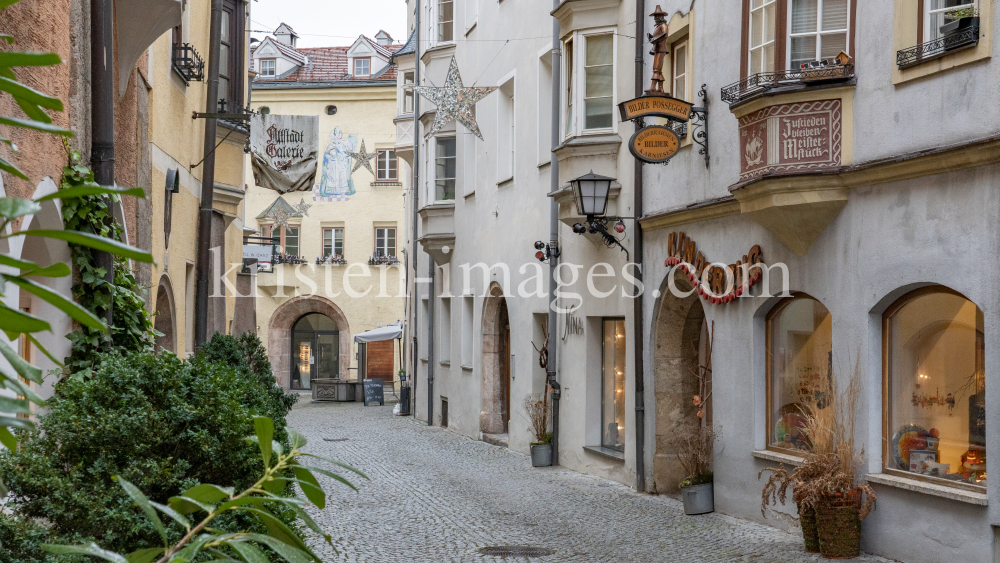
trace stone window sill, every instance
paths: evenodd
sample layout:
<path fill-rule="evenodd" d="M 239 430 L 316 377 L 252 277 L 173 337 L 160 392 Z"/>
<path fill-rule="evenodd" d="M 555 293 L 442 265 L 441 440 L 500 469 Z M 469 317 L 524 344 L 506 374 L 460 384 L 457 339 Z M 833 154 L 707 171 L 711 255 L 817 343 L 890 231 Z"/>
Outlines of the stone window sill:
<path fill-rule="evenodd" d="M 444 367 L 449 367 L 450 369 L 451 363 L 449 360 L 443 360 L 439 362 L 439 366 L 440 365 Z"/>
<path fill-rule="evenodd" d="M 600 446 L 583 446 L 584 450 L 594 454 L 621 462 L 625 462 L 625 457 L 623 452 Z"/>
<path fill-rule="evenodd" d="M 473 371 L 474 369 L 472 365 L 462 365 L 461 368 L 462 370 L 467 371 Z"/>
<path fill-rule="evenodd" d="M 752 452 L 752 456 L 756 458 L 773 462 L 781 463 L 795 467 L 801 466 L 805 459 L 792 455 L 769 450 L 756 450 Z"/>
<path fill-rule="evenodd" d="M 887 474 L 869 474 L 865 477 L 869 483 L 898 488 L 908 491 L 930 495 L 975 505 L 988 506 L 988 498 L 986 494 L 956 488 Z"/>

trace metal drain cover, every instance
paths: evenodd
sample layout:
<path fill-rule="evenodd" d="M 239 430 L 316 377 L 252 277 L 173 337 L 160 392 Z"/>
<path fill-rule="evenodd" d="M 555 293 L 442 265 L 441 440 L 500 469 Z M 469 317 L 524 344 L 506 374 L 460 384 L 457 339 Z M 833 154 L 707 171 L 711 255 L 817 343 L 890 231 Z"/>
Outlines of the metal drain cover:
<path fill-rule="evenodd" d="M 555 554 L 555 550 L 541 547 L 523 546 L 491 546 L 479 549 L 477 552 L 483 555 L 506 557 L 524 557 L 531 558 L 549 556 Z"/>

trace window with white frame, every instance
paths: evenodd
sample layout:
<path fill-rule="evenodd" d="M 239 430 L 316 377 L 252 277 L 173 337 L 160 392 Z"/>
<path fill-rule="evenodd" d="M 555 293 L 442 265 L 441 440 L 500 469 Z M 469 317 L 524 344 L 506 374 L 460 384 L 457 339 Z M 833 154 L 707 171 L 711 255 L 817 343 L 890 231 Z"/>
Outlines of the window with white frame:
<path fill-rule="evenodd" d="M 792 0 L 789 18 L 789 30 L 787 47 L 788 57 L 788 68 L 792 70 L 799 69 L 802 64 L 821 59 L 832 58 L 848 50 L 849 18 L 849 0 Z M 930 0 L 931 3 L 942 0 Z"/>
<path fill-rule="evenodd" d="M 613 110 L 615 101 L 614 82 L 614 67 L 615 35 L 611 32 L 580 33 L 566 44 L 567 60 L 566 74 L 568 82 L 566 94 L 567 98 L 566 105 L 567 135 L 610 130 L 614 127 Z"/>
<path fill-rule="evenodd" d="M 437 37 L 438 41 L 454 41 L 454 0 L 438 0 L 437 7 L 438 11 L 437 16 Z"/>
<path fill-rule="evenodd" d="M 344 228 L 327 228 L 323 230 L 323 255 L 325 259 L 334 256 L 344 257 Z"/>
<path fill-rule="evenodd" d="M 371 72 L 371 58 L 354 58 L 354 77 L 365 77 L 370 76 Z"/>
<path fill-rule="evenodd" d="M 923 4 L 924 8 L 923 20 L 924 30 L 924 41 L 932 41 L 942 37 L 940 27 L 960 17 L 971 13 L 978 8 L 978 0 L 924 0 Z"/>
<path fill-rule="evenodd" d="M 276 59 L 260 59 L 260 77 L 275 77 L 276 73 Z"/>
<path fill-rule="evenodd" d="M 456 160 L 457 154 L 457 145 L 455 137 L 437 137 L 435 144 L 435 200 L 440 201 L 455 200 L 457 166 Z"/>
<path fill-rule="evenodd" d="M 688 77 L 687 59 L 688 55 L 688 43 L 686 37 L 684 40 L 674 43 L 672 50 L 672 95 L 676 98 L 687 100 L 689 99 L 687 87 L 689 82 Z"/>
<path fill-rule="evenodd" d="M 295 226 L 289 226 L 284 229 L 284 251 L 286 255 L 293 255 L 298 256 L 299 252 L 299 227 Z"/>
<path fill-rule="evenodd" d="M 751 0 L 749 24 L 749 66 L 748 74 L 774 71 L 774 58 L 777 16 L 777 0 Z"/>
<path fill-rule="evenodd" d="M 394 150 L 379 150 L 377 158 L 377 181 L 393 181 L 397 180 L 397 158 Z"/>
<path fill-rule="evenodd" d="M 546 49 L 539 59 L 538 63 L 537 98 L 537 121 L 536 125 L 537 133 L 537 156 L 539 165 L 550 162 L 551 158 L 551 129 L 552 99 L 552 70 L 550 49 Z"/>
<path fill-rule="evenodd" d="M 414 82 L 414 72 L 406 72 L 404 74 L 403 109 L 403 114 L 411 114 L 414 110 L 414 93 L 412 89 Z"/>
<path fill-rule="evenodd" d="M 379 227 L 375 229 L 375 254 L 379 256 L 394 257 L 396 254 L 396 227 Z"/>
<path fill-rule="evenodd" d="M 514 173 L 515 148 L 515 107 L 514 88 L 515 80 L 512 78 L 500 86 L 498 93 L 498 118 L 497 135 L 498 139 L 497 158 L 497 167 L 498 181 L 502 182 L 512 178 Z"/>

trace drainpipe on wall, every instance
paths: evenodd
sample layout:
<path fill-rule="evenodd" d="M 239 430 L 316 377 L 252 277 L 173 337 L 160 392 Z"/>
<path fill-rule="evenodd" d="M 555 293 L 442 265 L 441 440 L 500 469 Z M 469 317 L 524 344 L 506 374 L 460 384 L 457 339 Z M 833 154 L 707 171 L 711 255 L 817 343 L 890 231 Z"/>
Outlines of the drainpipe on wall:
<path fill-rule="evenodd" d="M 91 53 L 92 133 L 91 161 L 96 183 L 102 186 L 113 186 L 115 182 L 114 109 L 114 33 L 114 13 L 111 0 L 91 0 L 91 24 L 92 28 Z M 110 291 L 113 291 L 114 261 L 113 256 L 107 252 L 96 252 L 97 265 L 106 269 L 105 280 Z M 113 297 L 105 313 L 106 326 L 112 327 Z M 108 220 L 113 221 L 113 203 L 110 197 L 105 197 L 104 201 L 109 211 Z"/>
<path fill-rule="evenodd" d="M 427 338 L 428 346 L 427 389 L 428 399 L 428 415 L 427 426 L 433 426 L 434 399 L 433 394 L 434 372 L 434 349 L 435 341 L 434 337 L 435 297 L 435 276 L 436 265 L 433 257 L 429 257 L 429 301 L 428 324 L 428 334 Z"/>
<path fill-rule="evenodd" d="M 642 162 L 635 158 L 634 165 L 634 206 L 635 226 L 633 252 L 636 261 L 635 276 L 638 281 L 634 291 L 633 310 L 634 358 L 635 376 L 636 476 L 636 488 L 638 492 L 645 492 L 645 435 L 644 390 L 644 365 L 643 298 L 641 287 L 643 278 L 643 232 L 639 220 L 643 215 L 643 194 L 644 188 Z M 644 62 L 645 10 L 645 0 L 636 0 L 635 67 L 635 97 L 643 95 Z"/>
<path fill-rule="evenodd" d="M 209 293 L 210 262 L 213 209 L 217 120 L 213 118 L 205 118 L 204 152 L 205 158 L 202 166 L 201 197 L 199 215 L 196 272 L 195 347 L 199 347 L 208 341 Z M 212 0 L 208 75 L 206 99 L 206 114 L 218 113 L 221 36 L 222 19 L 223 15 L 222 0 Z"/>
<path fill-rule="evenodd" d="M 410 299 L 413 318 L 413 325 L 411 329 L 412 339 L 412 373 L 411 377 L 413 413 L 415 418 L 416 391 L 416 380 L 419 364 L 419 343 L 417 334 L 418 326 L 419 299 L 416 280 L 419 276 L 419 267 L 418 233 L 419 171 L 420 153 L 419 149 L 420 127 L 419 94 L 413 92 L 413 173 L 411 189 L 412 221 L 413 225 L 412 234 L 412 248 L 413 280 Z M 421 11 L 420 0 L 416 0 L 414 37 L 415 43 L 415 55 L 414 86 L 420 86 L 420 39 Z"/>
<path fill-rule="evenodd" d="M 559 421 L 560 411 L 561 388 L 557 378 L 557 316 L 555 311 L 556 275 L 558 264 L 559 207 L 554 198 L 550 198 L 549 284 L 548 333 L 548 351 L 546 371 L 548 383 L 552 388 L 552 431 L 553 437 L 551 442 L 552 464 L 558 466 Z M 554 193 L 559 189 L 559 164 L 555 152 L 560 143 L 561 85 L 560 74 L 561 68 L 560 23 L 553 15 L 552 60 L 552 92 L 551 137 L 552 153 L 550 159 L 550 191 Z M 553 10 L 558 9 L 561 0 L 553 0 Z"/>

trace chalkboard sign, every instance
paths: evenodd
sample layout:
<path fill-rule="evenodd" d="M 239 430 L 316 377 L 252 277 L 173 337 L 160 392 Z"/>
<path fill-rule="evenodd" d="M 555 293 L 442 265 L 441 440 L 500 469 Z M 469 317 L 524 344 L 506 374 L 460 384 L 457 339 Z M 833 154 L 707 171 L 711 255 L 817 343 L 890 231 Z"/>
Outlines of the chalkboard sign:
<path fill-rule="evenodd" d="M 375 378 L 364 380 L 364 405 L 367 406 L 377 403 L 384 406 L 383 381 L 382 379 Z"/>

